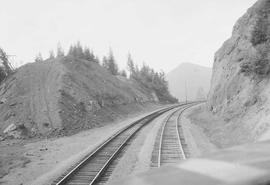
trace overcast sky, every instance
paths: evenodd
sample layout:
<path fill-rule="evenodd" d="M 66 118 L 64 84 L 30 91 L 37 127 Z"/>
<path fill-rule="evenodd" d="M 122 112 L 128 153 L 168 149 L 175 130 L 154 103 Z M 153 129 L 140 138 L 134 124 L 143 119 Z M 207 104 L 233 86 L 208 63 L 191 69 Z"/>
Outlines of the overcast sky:
<path fill-rule="evenodd" d="M 158 70 L 162 69 L 166 72 L 170 71 L 182 62 L 190 62 L 206 66 L 212 66 L 214 53 L 231 34 L 233 26 L 237 19 L 244 14 L 249 7 L 257 1 L 255 0 L 195 0 L 191 1 L 187 0 L 0 0 L 1 4 L 0 9 L 0 20 L 1 24 L 0 33 L 0 44 L 9 54 L 17 55 L 13 60 L 18 65 L 33 61 L 36 54 L 40 51 L 45 59 L 48 55 L 49 50 L 56 48 L 59 41 L 67 52 L 69 45 L 79 40 L 82 44 L 90 47 L 101 57 L 108 53 L 109 47 L 111 47 L 121 68 L 126 66 L 127 52 L 131 53 L 136 63 L 141 64 L 143 61 Z"/>

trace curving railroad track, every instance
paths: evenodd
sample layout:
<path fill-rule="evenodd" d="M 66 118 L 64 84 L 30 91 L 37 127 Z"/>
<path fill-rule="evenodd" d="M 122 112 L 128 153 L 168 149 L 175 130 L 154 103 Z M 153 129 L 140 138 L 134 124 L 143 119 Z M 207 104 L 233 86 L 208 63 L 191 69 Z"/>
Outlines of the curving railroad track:
<path fill-rule="evenodd" d="M 155 145 L 152 154 L 152 162 L 151 167 L 154 168 L 169 164 L 174 164 L 180 161 L 181 160 L 185 160 L 189 155 L 188 149 L 185 140 L 181 124 L 180 123 L 180 118 L 182 113 L 188 108 L 194 105 L 195 104 L 189 104 L 191 105 L 186 105 L 181 107 L 176 110 L 172 111 L 172 113 L 168 116 L 166 118 L 162 126 L 159 131 L 157 136 Z"/>
<path fill-rule="evenodd" d="M 127 127 L 118 132 L 107 140 L 94 151 L 77 164 L 69 169 L 69 170 L 53 183 L 53 185 L 83 185 L 104 184 L 108 179 L 114 168 L 115 162 L 121 157 L 121 153 L 123 153 L 124 148 L 128 145 L 129 141 L 146 125 L 156 118 L 162 114 L 175 108 L 184 105 L 178 105 L 176 106 L 170 107 L 153 113 L 133 123 Z"/>

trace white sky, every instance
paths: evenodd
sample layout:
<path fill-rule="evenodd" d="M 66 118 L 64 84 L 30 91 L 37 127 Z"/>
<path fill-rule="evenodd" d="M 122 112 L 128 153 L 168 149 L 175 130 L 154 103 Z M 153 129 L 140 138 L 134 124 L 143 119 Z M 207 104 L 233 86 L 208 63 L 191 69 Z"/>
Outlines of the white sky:
<path fill-rule="evenodd" d="M 15 65 L 18 65 L 33 61 L 36 54 L 40 51 L 45 59 L 48 55 L 49 50 L 56 48 L 59 41 L 67 52 L 69 45 L 79 40 L 83 45 L 87 45 L 91 48 L 101 57 L 108 53 L 109 47 L 112 48 L 118 63 L 122 69 L 126 66 L 126 56 L 130 51 L 136 63 L 140 64 L 144 61 L 151 66 L 158 70 L 163 69 L 166 73 L 183 62 L 190 62 L 206 66 L 212 66 L 214 54 L 226 39 L 230 37 L 233 26 L 237 19 L 244 14 L 249 7 L 257 1 L 255 0 L 195 0 L 191 1 L 187 0 L 0 0 L 0 20 L 1 24 L 0 33 L 0 45 L 9 53 L 17 56 L 12 60 L 16 61 Z"/>

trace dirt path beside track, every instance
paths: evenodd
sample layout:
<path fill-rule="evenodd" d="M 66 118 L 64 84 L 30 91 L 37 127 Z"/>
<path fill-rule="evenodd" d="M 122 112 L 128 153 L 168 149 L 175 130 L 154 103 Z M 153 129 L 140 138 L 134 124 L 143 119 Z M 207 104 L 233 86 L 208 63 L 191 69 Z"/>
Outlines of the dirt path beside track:
<path fill-rule="evenodd" d="M 53 138 L 45 140 L 37 139 L 29 141 L 23 140 L 7 140 L 0 142 L 0 175 L 3 174 L 0 178 L 0 184 L 2 183 L 6 185 L 27 185 L 31 184 L 36 185 L 50 184 L 50 182 L 62 174 L 64 170 L 76 161 L 84 156 L 114 133 L 134 121 L 150 113 L 155 110 L 160 109 L 160 105 L 145 108 L 144 113 L 140 112 L 127 116 L 125 120 L 115 122 L 99 128 L 94 128 L 69 137 Z M 10 167 L 9 171 L 5 170 Z"/>

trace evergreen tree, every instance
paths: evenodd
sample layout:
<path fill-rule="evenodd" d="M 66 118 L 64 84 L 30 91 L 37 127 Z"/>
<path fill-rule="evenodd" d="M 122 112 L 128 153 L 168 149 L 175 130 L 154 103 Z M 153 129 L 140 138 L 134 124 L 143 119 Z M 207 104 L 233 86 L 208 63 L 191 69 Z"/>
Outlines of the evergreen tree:
<path fill-rule="evenodd" d="M 156 94 L 161 101 L 177 102 L 178 100 L 170 95 L 168 88 L 168 83 L 165 78 L 165 73 L 161 71 L 162 72 L 155 72 L 154 69 L 151 68 L 145 64 L 140 68 L 136 65 L 133 64 L 133 62 L 128 62 L 129 65 L 128 66 L 130 71 L 134 71 L 131 74 L 131 78 L 139 83 L 148 89 L 152 89 Z"/>
<path fill-rule="evenodd" d="M 85 59 L 84 54 L 83 48 L 80 42 L 78 41 L 75 47 L 74 56 L 81 59 Z"/>
<path fill-rule="evenodd" d="M 13 73 L 14 70 L 10 62 L 9 61 L 8 56 L 4 50 L 0 47 L 0 62 L 2 63 L 3 67 L 3 69 L 5 73 L 7 76 Z M 2 78 L 1 79 L 2 81 Z"/>
<path fill-rule="evenodd" d="M 122 70 L 120 73 L 120 75 L 126 78 L 127 78 L 127 74 L 125 70 Z"/>
<path fill-rule="evenodd" d="M 53 50 L 52 49 L 49 53 L 49 59 L 55 59 L 55 55 Z"/>
<path fill-rule="evenodd" d="M 85 46 L 84 53 L 84 59 L 86 60 L 95 62 L 95 56 L 91 50 L 90 52 L 90 49 L 86 47 Z"/>
<path fill-rule="evenodd" d="M 36 55 L 35 60 L 35 62 L 42 62 L 43 60 L 41 53 L 38 53 L 38 55 Z"/>
<path fill-rule="evenodd" d="M 102 62 L 102 67 L 108 70 L 108 65 L 109 67 L 108 63 L 108 61 L 107 57 L 104 56 Z"/>
<path fill-rule="evenodd" d="M 129 52 L 128 57 L 127 64 L 128 70 L 130 74 L 130 78 L 133 78 L 135 75 L 135 66 L 132 58 L 130 53 Z"/>
<path fill-rule="evenodd" d="M 0 82 L 1 84 L 3 80 L 4 81 L 6 79 L 7 75 L 5 68 L 1 66 L 0 69 Z"/>
<path fill-rule="evenodd" d="M 74 46 L 72 44 L 69 49 L 68 54 L 70 56 L 74 56 Z"/>
<path fill-rule="evenodd" d="M 98 64 L 100 64 L 100 60 L 99 60 L 98 56 L 94 56 L 94 62 Z"/>
<path fill-rule="evenodd" d="M 118 66 L 115 60 L 112 50 L 110 50 L 108 58 L 105 58 L 105 61 L 103 61 L 103 66 L 113 75 L 117 75 L 119 74 L 118 67 Z"/>
<path fill-rule="evenodd" d="M 98 63 L 100 62 L 98 57 L 94 55 L 94 52 L 87 47 L 85 47 L 83 48 L 79 41 L 74 45 L 71 45 L 69 49 L 68 55 L 71 56 L 75 57 L 76 58 L 87 60 L 93 62 Z"/>
<path fill-rule="evenodd" d="M 58 43 L 57 50 L 57 57 L 64 57 L 65 55 L 64 51 L 60 43 Z"/>

